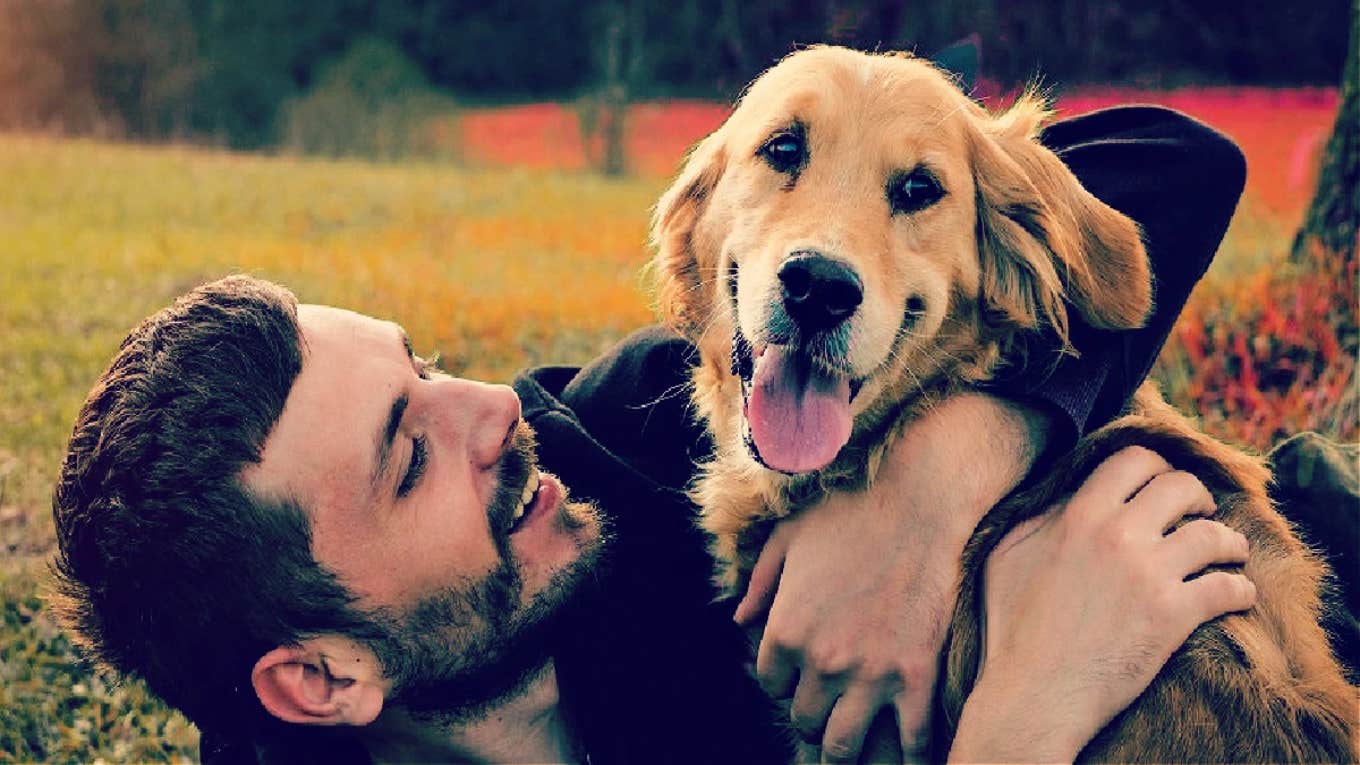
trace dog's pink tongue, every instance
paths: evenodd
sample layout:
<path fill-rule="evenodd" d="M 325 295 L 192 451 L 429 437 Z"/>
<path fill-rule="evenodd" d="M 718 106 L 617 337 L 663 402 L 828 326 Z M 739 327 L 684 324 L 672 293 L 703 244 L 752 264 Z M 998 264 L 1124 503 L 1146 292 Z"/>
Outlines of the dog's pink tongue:
<path fill-rule="evenodd" d="M 790 473 L 802 473 L 817 470 L 829 464 L 850 438 L 852 423 L 849 378 L 841 375 L 831 375 L 812 369 L 806 360 L 790 352 L 783 346 L 772 345 L 755 361 L 752 391 L 748 402 L 747 417 L 753 438 L 761 460 L 771 468 Z"/>

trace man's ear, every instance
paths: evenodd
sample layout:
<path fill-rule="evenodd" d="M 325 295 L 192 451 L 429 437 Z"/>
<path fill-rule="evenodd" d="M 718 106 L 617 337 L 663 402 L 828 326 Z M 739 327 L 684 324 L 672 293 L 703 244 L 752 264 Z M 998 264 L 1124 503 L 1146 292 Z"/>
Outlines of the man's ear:
<path fill-rule="evenodd" d="M 1129 330 L 1142 325 L 1151 307 L 1151 281 L 1147 255 L 1136 223 L 1087 192 L 1064 163 L 1037 141 L 1038 125 L 1048 113 L 1039 98 L 1024 95 L 1006 114 L 983 126 L 973 136 L 973 165 L 977 191 L 978 229 L 983 300 L 1006 320 L 1028 329 L 1047 323 L 1067 342 L 1067 322 L 1064 295 L 1093 327 Z"/>
<path fill-rule="evenodd" d="M 716 264 L 702 252 L 695 240 L 695 229 L 725 169 L 725 155 L 721 128 L 702 141 L 692 150 L 677 178 L 663 194 L 653 211 L 650 238 L 656 253 L 652 266 L 657 285 L 657 304 L 664 321 L 674 329 L 694 338 L 706 323 L 712 298 L 709 287 L 715 278 Z"/>
<path fill-rule="evenodd" d="M 371 651 L 349 639 L 337 636 L 323 635 L 294 646 L 281 646 L 268 652 L 258 660 L 253 669 L 251 678 L 255 692 L 263 707 L 276 718 L 289 723 L 315 725 L 366 725 L 374 721 L 382 709 L 388 687 L 376 658 Z"/>

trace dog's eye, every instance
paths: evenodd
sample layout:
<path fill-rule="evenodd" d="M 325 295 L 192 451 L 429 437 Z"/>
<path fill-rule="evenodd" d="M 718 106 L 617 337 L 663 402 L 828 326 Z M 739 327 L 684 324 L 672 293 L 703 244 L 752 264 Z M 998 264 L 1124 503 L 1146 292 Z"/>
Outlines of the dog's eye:
<path fill-rule="evenodd" d="M 782 173 L 794 173 L 806 163 L 806 145 L 803 130 L 797 126 L 773 135 L 756 153 L 762 158 L 775 170 Z"/>
<path fill-rule="evenodd" d="M 893 214 L 902 213 L 914 213 L 932 205 L 945 195 L 945 191 L 936 178 L 928 171 L 920 166 L 911 171 L 895 175 L 887 185 L 886 192 Z"/>

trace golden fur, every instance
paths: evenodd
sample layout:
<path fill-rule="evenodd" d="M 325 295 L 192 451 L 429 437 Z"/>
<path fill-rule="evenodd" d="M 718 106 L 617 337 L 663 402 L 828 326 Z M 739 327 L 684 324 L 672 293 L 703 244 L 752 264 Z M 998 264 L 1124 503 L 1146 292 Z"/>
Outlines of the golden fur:
<path fill-rule="evenodd" d="M 988 378 L 1003 364 L 1021 357 L 1041 330 L 1067 346 L 1068 305 L 1093 326 L 1120 329 L 1140 326 L 1151 306 L 1149 266 L 1136 224 L 1087 192 L 1062 162 L 1035 139 L 1047 111 L 1037 98 L 1023 95 L 1005 114 L 989 115 L 929 63 L 903 54 L 872 55 L 819 46 L 795 53 L 754 81 L 726 123 L 697 146 L 655 210 L 652 233 L 661 313 L 699 347 L 701 362 L 694 375 L 694 400 L 718 447 L 692 491 L 714 540 L 722 584 L 735 589 L 745 580 L 772 522 L 834 490 L 860 489 L 871 482 L 884 449 L 923 408 L 962 387 Z M 1040 485 L 999 505 L 981 524 L 965 556 L 962 590 L 950 632 L 941 700 L 949 729 L 974 679 L 981 631 L 980 563 L 1008 528 L 1071 491 L 1104 456 L 1129 443 L 1151 445 L 1179 468 L 1197 473 L 1219 500 L 1219 519 L 1248 535 L 1253 550 L 1245 571 L 1257 585 L 1260 604 L 1248 613 L 1220 618 L 1196 631 L 1139 701 L 1103 731 L 1082 756 L 1118 760 L 1355 760 L 1357 693 L 1343 679 L 1317 621 L 1322 564 L 1301 545 L 1266 498 L 1263 464 L 1199 433 L 1145 388 L 1131 414 L 1083 440 Z M 831 253 L 863 276 L 863 299 L 850 321 L 843 365 L 864 384 L 853 404 L 851 440 L 829 465 L 811 474 L 785 475 L 761 466 L 743 441 L 743 389 L 733 356 L 738 335 L 760 343 L 781 262 L 791 253 L 810 249 Z M 896 214 L 884 197 L 887 178 L 927 167 L 946 192 L 938 202 L 910 214 Z M 761 149 L 792 124 L 806 130 L 807 163 L 792 172 L 775 171 Z M 920 308 L 906 324 L 903 305 Z"/>

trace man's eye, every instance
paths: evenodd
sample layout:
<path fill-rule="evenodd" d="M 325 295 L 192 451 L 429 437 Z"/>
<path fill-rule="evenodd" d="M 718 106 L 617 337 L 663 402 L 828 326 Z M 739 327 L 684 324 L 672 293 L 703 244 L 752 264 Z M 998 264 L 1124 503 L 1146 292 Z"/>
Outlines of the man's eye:
<path fill-rule="evenodd" d="M 796 173 L 807 161 L 807 152 L 804 131 L 796 125 L 790 129 L 777 133 L 764 143 L 757 153 L 772 169 L 782 173 Z"/>
<path fill-rule="evenodd" d="M 411 458 L 406 471 L 397 489 L 398 498 L 404 497 L 412 491 L 423 475 L 428 461 L 428 444 L 425 435 L 413 437 Z"/>
<path fill-rule="evenodd" d="M 923 167 L 918 167 L 909 172 L 896 174 L 889 182 L 886 189 L 886 194 L 893 214 L 903 213 L 910 214 L 924 209 L 932 205 L 945 196 L 945 191 L 937 179 Z"/>

